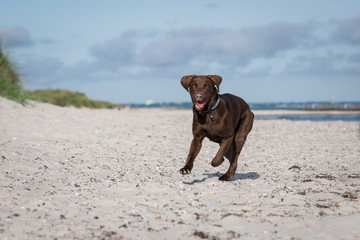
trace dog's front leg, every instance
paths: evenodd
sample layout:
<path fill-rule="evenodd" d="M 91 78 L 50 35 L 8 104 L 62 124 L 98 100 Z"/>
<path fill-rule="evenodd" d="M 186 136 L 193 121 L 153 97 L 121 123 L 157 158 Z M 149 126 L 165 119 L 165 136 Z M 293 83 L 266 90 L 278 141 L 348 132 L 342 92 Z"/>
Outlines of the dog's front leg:
<path fill-rule="evenodd" d="M 193 165 L 194 161 L 200 150 L 202 146 L 202 142 L 204 138 L 204 136 L 194 136 L 194 137 L 191 144 L 189 154 L 188 154 L 186 162 L 183 168 L 180 169 L 180 173 L 184 175 L 190 173 L 193 167 Z"/>
<path fill-rule="evenodd" d="M 220 146 L 220 147 L 217 153 L 213 159 L 211 163 L 211 164 L 213 167 L 217 167 L 217 166 L 221 165 L 224 160 L 224 155 L 229 149 L 233 141 L 233 136 L 230 137 L 225 139 L 221 141 Z"/>

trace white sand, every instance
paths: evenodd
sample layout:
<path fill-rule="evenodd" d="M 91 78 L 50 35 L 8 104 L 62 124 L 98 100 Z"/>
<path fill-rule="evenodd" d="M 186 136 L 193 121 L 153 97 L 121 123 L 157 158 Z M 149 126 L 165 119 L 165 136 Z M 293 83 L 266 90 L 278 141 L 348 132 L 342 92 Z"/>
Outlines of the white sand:
<path fill-rule="evenodd" d="M 166 239 L 360 239 L 360 137 L 359 122 L 324 122 L 269 120 L 256 120 L 240 157 L 238 170 L 232 182 L 222 182 L 217 179 L 228 169 L 228 161 L 217 168 L 211 167 L 210 162 L 219 147 L 215 144 L 205 140 L 191 175 L 182 176 L 178 171 L 183 165 L 187 155 L 192 137 L 191 130 L 192 114 L 190 110 L 143 109 L 139 110 L 94 110 L 56 107 L 52 105 L 34 103 L 25 107 L 0 97 L 0 239 Z"/>

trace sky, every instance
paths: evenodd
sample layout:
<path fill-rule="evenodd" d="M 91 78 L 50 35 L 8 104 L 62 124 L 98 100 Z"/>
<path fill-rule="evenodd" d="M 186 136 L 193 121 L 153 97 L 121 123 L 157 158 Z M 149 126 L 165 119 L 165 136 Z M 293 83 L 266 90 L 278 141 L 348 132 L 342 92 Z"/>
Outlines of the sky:
<path fill-rule="evenodd" d="M 226 0 L 222 1 L 188 0 L 177 1 L 169 0 L 109 0 L 105 1 L 85 0 L 64 0 L 60 1 L 38 0 L 0 0 L 0 34 L 3 44 L 23 76 L 22 80 L 30 90 L 52 88 L 67 89 L 84 93 L 90 98 L 118 103 L 143 103 L 150 100 L 156 102 L 179 102 L 190 101 L 190 97 L 180 84 L 181 76 L 195 74 L 216 74 L 223 78 L 219 93 L 233 93 L 252 103 L 268 102 L 343 101 L 360 101 L 360 0 L 291 0 L 262 0 Z"/>

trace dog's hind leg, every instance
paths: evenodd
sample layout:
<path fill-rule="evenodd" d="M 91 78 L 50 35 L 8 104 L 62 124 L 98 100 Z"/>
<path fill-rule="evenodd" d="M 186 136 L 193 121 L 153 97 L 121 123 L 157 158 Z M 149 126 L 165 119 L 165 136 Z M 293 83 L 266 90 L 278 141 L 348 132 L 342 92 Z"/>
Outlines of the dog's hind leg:
<path fill-rule="evenodd" d="M 235 161 L 236 153 L 236 144 L 235 140 L 234 140 L 231 146 L 225 155 L 225 157 L 229 160 L 230 164 L 230 166 L 228 170 L 224 175 L 219 178 L 219 180 L 226 181 L 232 180 L 231 179 L 235 172 L 237 167 L 237 161 Z"/>
<path fill-rule="evenodd" d="M 247 136 L 251 130 L 252 129 L 254 117 L 251 111 L 250 111 L 246 114 L 245 114 L 241 120 L 239 128 L 236 133 L 233 144 L 226 154 L 225 156 L 230 160 L 230 165 L 228 170 L 224 175 L 219 178 L 219 180 L 226 181 L 230 181 L 236 171 L 238 158 L 243 147 L 245 143 Z"/>
<path fill-rule="evenodd" d="M 234 157 L 236 153 L 235 149 L 236 151 L 236 146 L 235 139 L 232 144 L 224 156 L 225 156 L 230 162 L 233 157 L 233 155 Z"/>
<path fill-rule="evenodd" d="M 217 166 L 221 165 L 224 160 L 224 156 L 226 152 L 227 153 L 229 148 L 232 146 L 234 137 L 233 136 L 223 140 L 222 141 L 220 144 L 220 147 L 217 153 L 213 159 L 211 163 L 211 164 L 213 167 L 217 167 Z"/>

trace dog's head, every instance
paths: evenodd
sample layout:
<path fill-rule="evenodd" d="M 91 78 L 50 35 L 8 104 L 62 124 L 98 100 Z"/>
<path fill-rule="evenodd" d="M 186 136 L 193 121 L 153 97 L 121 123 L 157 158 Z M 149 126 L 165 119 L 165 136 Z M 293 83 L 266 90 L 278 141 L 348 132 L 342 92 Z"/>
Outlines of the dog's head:
<path fill-rule="evenodd" d="M 199 111 L 206 111 L 208 107 L 210 101 L 215 95 L 215 98 L 219 90 L 219 86 L 222 80 L 221 76 L 215 75 L 191 75 L 182 77 L 181 82 L 182 86 L 190 93 L 195 109 Z"/>

